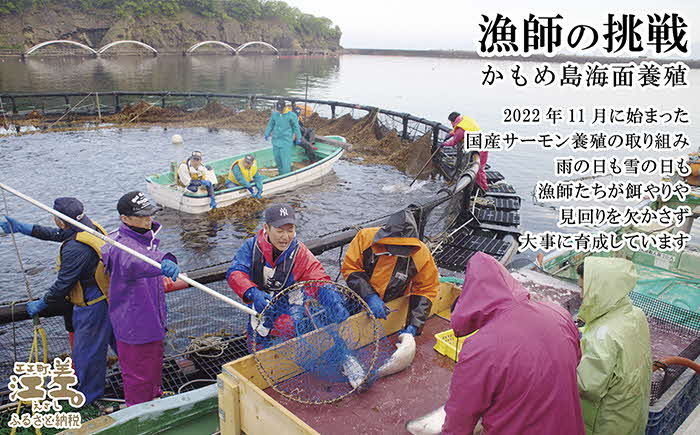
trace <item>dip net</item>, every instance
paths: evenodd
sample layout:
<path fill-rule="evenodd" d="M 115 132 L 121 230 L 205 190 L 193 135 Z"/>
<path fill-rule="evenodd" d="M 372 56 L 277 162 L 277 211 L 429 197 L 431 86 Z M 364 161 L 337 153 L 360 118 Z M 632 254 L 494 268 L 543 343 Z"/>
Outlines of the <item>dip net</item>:
<path fill-rule="evenodd" d="M 369 384 L 386 352 L 380 349 L 379 341 L 384 336 L 382 326 L 359 296 L 345 286 L 328 281 L 306 281 L 290 287 L 276 294 L 272 300 L 253 323 L 250 339 L 258 369 L 272 389 L 289 399 L 308 404 L 321 404 L 334 402 Z"/>

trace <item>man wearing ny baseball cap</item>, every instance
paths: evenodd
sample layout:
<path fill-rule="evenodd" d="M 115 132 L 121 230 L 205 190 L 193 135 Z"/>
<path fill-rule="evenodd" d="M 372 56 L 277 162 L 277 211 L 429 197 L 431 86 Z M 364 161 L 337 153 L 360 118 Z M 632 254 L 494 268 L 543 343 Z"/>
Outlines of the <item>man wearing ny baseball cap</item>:
<path fill-rule="evenodd" d="M 101 260 L 101 249 L 104 244 L 102 240 L 56 217 L 54 219 L 56 228 L 24 223 L 10 217 L 6 217 L 6 222 L 1 222 L 0 226 L 5 233 L 18 232 L 38 239 L 58 242 L 62 242 L 58 256 L 58 271 L 56 279 L 47 292 L 40 299 L 27 303 L 27 312 L 31 318 L 50 307 L 63 310 L 67 299 L 72 305 L 67 315 L 73 319 L 66 324 L 72 323 L 71 342 L 73 363 L 79 383 L 78 389 L 85 397 L 85 405 L 104 395 L 107 351 L 110 345 L 116 350 L 113 332 L 108 313 L 108 299 L 109 279 L 104 270 L 104 265 Z M 53 208 L 64 215 L 106 235 L 102 227 L 87 216 L 82 202 L 72 197 L 61 197 L 54 200 Z"/>
<path fill-rule="evenodd" d="M 239 297 L 258 312 L 262 312 L 275 294 L 282 291 L 298 282 L 312 280 L 330 280 L 322 265 L 304 244 L 296 239 L 296 218 L 294 208 L 288 204 L 274 204 L 264 212 L 264 226 L 255 237 L 249 238 L 237 252 L 227 273 L 227 280 L 229 285 Z M 255 341 L 259 349 L 271 346 L 282 340 L 290 338 L 296 334 L 294 318 L 295 314 L 303 315 L 303 299 L 279 302 L 289 304 L 289 314 L 272 313 L 273 318 L 267 319 L 270 324 L 259 325 L 257 317 L 252 315 L 248 328 L 249 339 L 255 332 Z M 321 287 L 316 294 L 306 295 L 318 298 L 321 303 L 333 312 L 337 321 L 344 321 L 349 314 L 343 306 L 338 293 L 329 288 Z"/>
<path fill-rule="evenodd" d="M 132 191 L 122 196 L 116 204 L 122 225 L 110 236 L 116 241 L 160 263 L 162 268 L 154 267 L 118 248 L 107 245 L 103 248 L 103 259 L 111 277 L 109 312 L 114 330 L 123 380 L 125 398 L 127 406 L 149 401 L 160 396 L 166 324 L 166 308 L 163 275 L 176 280 L 180 271 L 175 255 L 158 250 L 159 240 L 156 236 L 162 226 L 153 220 L 153 215 L 160 209 L 150 202 L 142 192 Z"/>

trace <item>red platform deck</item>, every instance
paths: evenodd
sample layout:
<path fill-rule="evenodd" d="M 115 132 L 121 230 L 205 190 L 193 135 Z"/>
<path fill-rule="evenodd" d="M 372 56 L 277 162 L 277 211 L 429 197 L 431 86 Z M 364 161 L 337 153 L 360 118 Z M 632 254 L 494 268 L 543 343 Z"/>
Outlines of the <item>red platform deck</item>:
<path fill-rule="evenodd" d="M 447 399 L 454 361 L 437 353 L 433 348 L 435 341 L 434 334 L 450 329 L 449 322 L 434 315 L 427 321 L 422 335 L 416 338 L 417 352 L 412 365 L 402 372 L 379 380 L 365 392 L 353 394 L 338 402 L 326 405 L 307 405 L 289 400 L 269 388 L 265 391 L 283 406 L 321 434 L 337 435 L 348 434 L 405 434 L 405 424 L 408 420 L 424 415 L 442 405 Z M 397 338 L 395 334 L 384 339 L 394 343 Z"/>

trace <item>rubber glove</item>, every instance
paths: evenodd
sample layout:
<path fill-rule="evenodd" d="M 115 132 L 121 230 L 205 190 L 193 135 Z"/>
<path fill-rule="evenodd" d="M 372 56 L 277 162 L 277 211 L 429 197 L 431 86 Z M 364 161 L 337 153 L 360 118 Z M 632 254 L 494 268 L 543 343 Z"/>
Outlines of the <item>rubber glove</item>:
<path fill-rule="evenodd" d="M 296 145 L 301 145 L 302 143 L 300 139 L 297 139 L 295 142 Z"/>
<path fill-rule="evenodd" d="M 210 197 L 210 208 L 212 209 L 216 209 L 217 207 L 217 203 L 215 197 L 211 196 L 213 197 Z"/>
<path fill-rule="evenodd" d="M 388 309 L 384 303 L 381 299 L 376 293 L 373 293 L 367 297 L 365 301 L 376 318 L 387 319 L 387 313 Z"/>
<path fill-rule="evenodd" d="M 272 298 L 270 295 L 262 291 L 255 287 L 252 287 L 244 293 L 244 297 L 248 299 L 253 301 L 254 309 L 259 313 L 261 313 L 267 305 L 268 305 Z"/>
<path fill-rule="evenodd" d="M 26 306 L 27 312 L 30 317 L 34 317 L 40 312 L 48 308 L 48 304 L 42 299 L 37 300 L 29 302 Z"/>
<path fill-rule="evenodd" d="M 418 329 L 413 325 L 409 325 L 403 329 L 400 332 L 399 330 L 399 335 L 404 334 L 409 334 L 413 336 L 416 336 Z"/>
<path fill-rule="evenodd" d="M 337 323 L 341 323 L 349 318 L 349 314 L 343 303 L 343 297 L 330 285 L 326 284 L 319 289 L 318 296 L 319 303 L 326 308 L 332 320 Z"/>
<path fill-rule="evenodd" d="M 12 218 L 8 216 L 5 216 L 6 222 L 0 222 L 0 227 L 5 233 L 18 232 L 27 235 L 31 236 L 34 224 L 29 224 L 23 223 Z M 12 226 L 12 231 L 10 228 L 10 223 Z"/>
<path fill-rule="evenodd" d="M 161 270 L 163 275 L 175 281 L 180 272 L 180 268 L 178 264 L 168 259 L 164 259 L 161 263 Z"/>
<path fill-rule="evenodd" d="M 203 180 L 202 179 L 201 184 L 207 187 L 212 187 L 212 185 L 211 181 L 207 180 Z"/>
<path fill-rule="evenodd" d="M 250 192 L 251 196 L 251 197 L 255 198 L 256 196 L 255 192 L 252 187 L 248 187 L 247 190 Z"/>
<path fill-rule="evenodd" d="M 269 135 L 265 135 L 264 138 L 265 141 L 268 141 L 269 139 Z"/>

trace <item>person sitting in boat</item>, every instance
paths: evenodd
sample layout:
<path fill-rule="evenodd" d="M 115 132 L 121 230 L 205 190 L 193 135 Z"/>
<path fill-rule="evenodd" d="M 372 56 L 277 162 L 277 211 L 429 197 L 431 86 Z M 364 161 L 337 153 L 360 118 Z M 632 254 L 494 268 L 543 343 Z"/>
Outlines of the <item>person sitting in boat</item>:
<path fill-rule="evenodd" d="M 401 331 L 415 336 L 420 334 L 432 307 L 432 302 L 437 295 L 439 286 L 439 277 L 436 264 L 428 248 L 419 239 L 417 224 L 410 210 L 406 209 L 393 214 L 383 227 L 378 227 L 361 229 L 351 242 L 341 268 L 341 272 L 349 288 L 365 300 L 376 318 L 386 319 L 387 309 L 384 303 L 398 298 L 410 293 L 408 320 L 405 328 Z"/>
<path fill-rule="evenodd" d="M 456 166 L 460 167 L 465 151 L 463 147 L 465 132 L 476 132 L 481 130 L 475 120 L 456 112 L 449 113 L 448 119 L 453 127 L 452 131 L 448 136 L 441 146 L 448 147 L 459 146 Z M 488 158 L 488 152 L 482 151 L 471 153 L 473 159 L 479 163 L 479 170 L 476 177 L 476 182 L 483 193 L 489 189 L 485 172 L 485 168 Z"/>
<path fill-rule="evenodd" d="M 297 117 L 286 104 L 284 100 L 277 100 L 275 108 L 270 118 L 266 129 L 264 135 L 266 141 L 272 136 L 273 153 L 279 175 L 283 175 L 291 172 L 294 149 L 294 144 L 300 144 L 301 134 Z"/>
<path fill-rule="evenodd" d="M 263 227 L 256 236 L 246 240 L 233 259 L 226 275 L 228 284 L 234 292 L 259 313 L 263 311 L 275 294 L 301 281 L 318 280 L 330 280 L 322 265 L 303 243 L 296 239 L 296 220 L 294 210 L 289 204 L 274 204 L 265 211 Z M 248 326 L 249 340 L 255 332 L 255 342 L 258 350 L 295 336 L 296 314 L 302 314 L 304 295 L 300 294 L 293 299 L 287 294 L 287 300 L 278 302 L 287 306 L 289 313 L 285 314 L 276 309 L 273 318 L 267 318 L 261 326 L 256 316 L 251 316 Z M 321 303 L 331 309 L 337 322 L 342 322 L 349 316 L 337 292 L 325 286 L 319 289 L 317 295 L 306 295 L 318 298 Z M 250 340 L 249 347 L 253 347 Z"/>
<path fill-rule="evenodd" d="M 107 351 L 109 346 L 117 350 L 111 323 L 108 314 L 108 300 L 109 278 L 106 274 L 102 260 L 101 247 L 105 244 L 102 240 L 59 219 L 53 218 L 57 228 L 23 223 L 6 216 L 7 222 L 0 223 L 4 232 L 17 232 L 43 240 L 61 242 L 58 257 L 58 271 L 56 279 L 44 296 L 27 304 L 27 313 L 33 317 L 49 307 L 62 307 L 67 299 L 73 305 L 72 320 L 73 328 L 72 359 L 79 383 L 78 389 L 85 397 L 85 405 L 104 395 Z M 85 215 L 83 204 L 77 198 L 63 197 L 55 200 L 53 206 L 55 210 L 101 233 L 106 234 L 104 229 Z"/>
<path fill-rule="evenodd" d="M 253 198 L 261 198 L 263 189 L 263 178 L 258 172 L 258 168 L 255 156 L 248 154 L 244 158 L 236 160 L 232 165 L 228 173 L 226 187 L 231 188 L 242 186 L 248 190 Z M 253 184 L 257 189 L 257 193 L 253 188 Z"/>
<path fill-rule="evenodd" d="M 154 267 L 121 249 L 108 245 L 103 246 L 104 264 L 111 277 L 110 287 L 109 314 L 114 329 L 123 381 L 124 394 L 127 406 L 149 401 L 162 395 L 161 387 L 167 312 L 162 275 L 176 281 L 180 271 L 175 255 L 158 250 L 159 241 L 156 237 L 162 226 L 151 218 L 159 209 L 149 201 L 141 191 L 131 191 L 122 196 L 117 203 L 117 209 L 121 223 L 118 229 L 109 234 L 112 239 L 160 263 L 162 268 Z"/>
<path fill-rule="evenodd" d="M 480 418 L 486 434 L 585 434 L 576 380 L 576 370 L 581 356 L 578 331 L 569 312 L 554 304 L 532 301 L 529 294 L 495 258 L 479 251 L 468 262 L 461 294 L 454 305 L 451 315 L 451 325 L 456 337 L 463 337 L 477 331 L 465 341 L 452 375 L 448 399 L 444 408 L 446 416 L 442 429 L 442 434 L 471 434 Z"/>
<path fill-rule="evenodd" d="M 647 425 L 652 369 L 649 326 L 644 312 L 633 305 L 628 295 L 636 287 L 637 277 L 634 263 L 622 258 L 587 257 L 578 267 L 579 285 L 582 290 L 582 303 L 577 317 L 585 323 L 581 339 L 582 358 L 578 366 L 578 388 L 582 402 L 583 416 L 588 434 L 624 433 L 644 434 Z"/>
<path fill-rule="evenodd" d="M 201 186 L 206 188 L 210 201 L 210 205 L 213 210 L 217 206 L 212 182 L 206 179 L 208 169 L 202 162 L 202 153 L 199 151 L 193 151 L 190 157 L 179 164 L 177 172 L 177 183 L 192 192 L 197 192 Z"/>
<path fill-rule="evenodd" d="M 306 127 L 303 122 L 302 109 L 299 105 L 295 105 L 292 110 L 296 114 L 298 118 L 301 135 L 300 140 L 296 142 L 303 148 L 308 159 L 312 163 L 318 160 L 318 158 L 315 153 L 315 149 L 314 145 L 315 139 L 315 129 Z"/>

